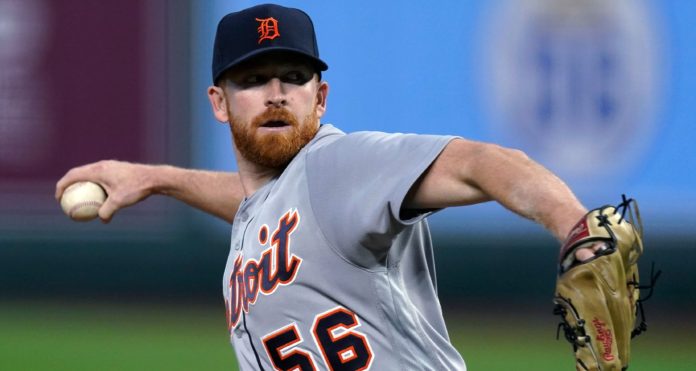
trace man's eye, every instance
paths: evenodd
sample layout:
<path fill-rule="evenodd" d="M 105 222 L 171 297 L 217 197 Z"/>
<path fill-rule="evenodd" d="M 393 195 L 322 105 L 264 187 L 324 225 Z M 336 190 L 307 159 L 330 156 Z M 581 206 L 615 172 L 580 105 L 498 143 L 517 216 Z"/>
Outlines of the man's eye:
<path fill-rule="evenodd" d="M 310 80 L 310 77 L 306 74 L 302 72 L 298 71 L 292 71 L 287 73 L 280 79 L 284 82 L 302 85 L 306 83 L 306 82 Z"/>
<path fill-rule="evenodd" d="M 268 78 L 265 78 L 261 75 L 248 75 L 242 80 L 242 84 L 248 86 L 250 86 L 262 84 L 266 82 Z"/>

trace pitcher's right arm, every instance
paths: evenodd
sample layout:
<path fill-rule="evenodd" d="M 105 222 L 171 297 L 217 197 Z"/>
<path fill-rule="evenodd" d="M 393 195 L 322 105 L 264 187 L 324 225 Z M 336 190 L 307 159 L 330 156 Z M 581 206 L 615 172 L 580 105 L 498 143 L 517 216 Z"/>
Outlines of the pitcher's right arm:
<path fill-rule="evenodd" d="M 57 182 L 55 196 L 58 201 L 66 188 L 71 184 L 78 181 L 90 181 L 100 184 L 108 194 L 108 198 L 99 211 L 99 217 L 104 222 L 109 222 L 117 210 L 130 206 L 156 194 L 170 196 L 187 204 L 231 223 L 244 196 L 238 173 L 185 169 L 167 165 L 154 165 L 133 163 L 111 160 L 105 160 L 71 169 Z"/>

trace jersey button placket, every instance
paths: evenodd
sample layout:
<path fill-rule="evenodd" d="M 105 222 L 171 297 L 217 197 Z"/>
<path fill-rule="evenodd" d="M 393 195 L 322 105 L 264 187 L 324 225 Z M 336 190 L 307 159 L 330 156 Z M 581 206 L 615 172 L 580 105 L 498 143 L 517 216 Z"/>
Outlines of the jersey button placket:
<path fill-rule="evenodd" d="M 239 236 L 236 240 L 236 244 L 235 249 L 238 250 L 242 250 L 243 248 L 245 236 L 251 220 L 249 217 L 249 213 L 245 210 L 242 210 L 235 221 L 238 226 L 238 230 L 235 231 L 235 234 Z"/>
<path fill-rule="evenodd" d="M 236 251 L 242 250 L 241 249 L 242 245 L 240 236 L 239 231 L 241 222 L 237 219 L 235 219 L 232 229 L 232 237 L 233 235 L 232 244 L 232 248 Z"/>
<path fill-rule="evenodd" d="M 232 246 L 235 251 L 240 251 L 242 248 L 242 242 L 244 233 L 239 233 L 239 231 L 247 228 L 246 223 L 248 219 L 248 212 L 245 210 L 247 205 L 246 200 L 240 205 L 240 209 L 235 218 L 233 222 L 232 231 L 232 236 L 235 237 Z"/>
<path fill-rule="evenodd" d="M 237 325 L 233 331 L 235 335 L 238 339 L 241 339 L 244 335 L 244 331 L 241 325 Z"/>

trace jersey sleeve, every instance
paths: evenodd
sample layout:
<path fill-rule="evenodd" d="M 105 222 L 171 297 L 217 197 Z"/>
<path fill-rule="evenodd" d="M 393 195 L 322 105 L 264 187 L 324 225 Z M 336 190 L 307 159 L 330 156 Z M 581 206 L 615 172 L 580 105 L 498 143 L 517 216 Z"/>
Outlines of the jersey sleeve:
<path fill-rule="evenodd" d="M 390 134 L 375 132 L 358 132 L 343 136 L 326 145 L 320 146 L 307 153 L 307 182 L 312 208 L 327 242 L 346 258 L 362 266 L 371 266 L 385 255 L 397 234 L 406 227 L 419 221 L 430 213 L 426 210 L 404 212 L 402 205 L 408 191 L 454 137 L 408 134 Z"/>

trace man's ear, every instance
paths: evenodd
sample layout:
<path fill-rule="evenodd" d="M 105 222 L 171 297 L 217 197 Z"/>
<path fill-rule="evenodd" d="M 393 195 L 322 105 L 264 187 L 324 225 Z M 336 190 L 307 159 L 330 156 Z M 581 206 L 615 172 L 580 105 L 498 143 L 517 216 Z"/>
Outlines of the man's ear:
<path fill-rule="evenodd" d="M 225 94 L 222 88 L 217 86 L 210 86 L 208 89 L 208 97 L 210 101 L 212 110 L 215 117 L 219 122 L 227 124 L 229 121 L 229 116 L 228 107 Z"/>
<path fill-rule="evenodd" d="M 316 96 L 316 103 L 317 117 L 320 118 L 323 116 L 326 111 L 327 105 L 327 99 L 329 91 L 329 87 L 328 83 L 324 81 L 320 81 L 319 84 Z"/>

